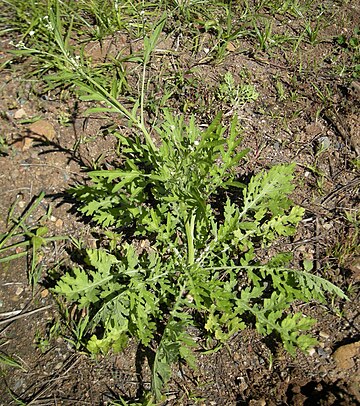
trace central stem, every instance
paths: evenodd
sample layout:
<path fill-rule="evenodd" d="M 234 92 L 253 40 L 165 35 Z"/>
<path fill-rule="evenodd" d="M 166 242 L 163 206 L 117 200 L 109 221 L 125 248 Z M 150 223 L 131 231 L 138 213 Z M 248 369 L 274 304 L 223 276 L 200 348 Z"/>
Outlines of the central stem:
<path fill-rule="evenodd" d="M 185 224 L 185 229 L 187 238 L 188 252 L 188 263 L 190 266 L 194 264 L 195 257 L 194 242 L 194 231 L 196 215 L 192 214 L 190 219 Z"/>

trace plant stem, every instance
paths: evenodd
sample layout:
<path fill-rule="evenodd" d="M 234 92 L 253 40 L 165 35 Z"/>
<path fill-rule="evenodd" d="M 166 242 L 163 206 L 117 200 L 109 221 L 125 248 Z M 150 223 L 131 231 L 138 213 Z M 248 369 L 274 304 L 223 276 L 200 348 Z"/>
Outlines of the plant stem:
<path fill-rule="evenodd" d="M 188 265 L 193 265 L 195 260 L 194 261 L 195 256 L 194 245 L 194 231 L 196 215 L 192 214 L 191 217 L 190 221 L 185 222 L 185 227 L 187 239 L 188 251 Z"/>
<path fill-rule="evenodd" d="M 7 241 L 11 239 L 11 238 L 15 233 L 19 227 L 23 227 L 22 226 L 26 220 L 31 214 L 38 206 L 41 202 L 45 195 L 45 193 L 41 192 L 39 196 L 28 210 L 22 217 L 18 223 L 14 225 L 14 226 L 10 231 L 5 237 L 4 239 L 0 241 L 0 249 L 2 248 Z"/>

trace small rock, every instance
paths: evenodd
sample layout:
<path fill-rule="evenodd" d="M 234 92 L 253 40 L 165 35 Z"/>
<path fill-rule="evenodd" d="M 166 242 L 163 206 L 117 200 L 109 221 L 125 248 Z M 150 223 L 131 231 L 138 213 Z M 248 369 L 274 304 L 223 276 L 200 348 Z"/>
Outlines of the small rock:
<path fill-rule="evenodd" d="M 52 141 L 55 137 L 55 130 L 53 126 L 49 121 L 44 120 L 40 120 L 33 123 L 29 126 L 29 130 L 32 132 L 45 138 L 49 141 Z"/>
<path fill-rule="evenodd" d="M 332 222 L 328 222 L 330 223 L 324 223 L 322 226 L 324 229 L 328 231 L 334 228 L 334 226 Z"/>
<path fill-rule="evenodd" d="M 23 292 L 23 287 L 17 287 L 16 292 L 15 290 L 15 294 L 18 296 L 22 294 L 21 293 Z"/>
<path fill-rule="evenodd" d="M 318 351 L 318 355 L 322 358 L 327 358 L 328 356 L 328 355 L 324 349 L 320 347 L 319 346 L 317 353 Z"/>
<path fill-rule="evenodd" d="M 310 348 L 308 351 L 309 356 L 314 356 L 312 355 L 316 354 L 316 350 L 314 348 Z"/>
<path fill-rule="evenodd" d="M 22 151 L 26 151 L 30 149 L 32 147 L 34 139 L 30 137 L 24 137 L 21 142 L 21 149 Z"/>
<path fill-rule="evenodd" d="M 229 41 L 226 46 L 226 49 L 230 52 L 234 52 L 236 49 L 235 45 L 231 42 Z"/>
<path fill-rule="evenodd" d="M 235 362 L 240 361 L 241 357 L 239 354 L 240 353 L 235 352 L 233 355 L 233 358 Z"/>
<path fill-rule="evenodd" d="M 324 374 L 326 375 L 328 371 L 327 372 L 327 368 L 323 365 L 321 365 L 319 369 L 319 373 Z"/>
<path fill-rule="evenodd" d="M 319 334 L 319 336 L 325 339 L 328 339 L 330 337 L 329 334 L 328 334 L 325 332 L 324 331 L 320 331 Z"/>
<path fill-rule="evenodd" d="M 309 138 L 315 138 L 315 137 L 320 135 L 323 131 L 323 129 L 319 123 L 312 123 L 308 125 L 307 125 L 305 129 L 306 136 L 307 134 Z"/>
<path fill-rule="evenodd" d="M 353 343 L 341 346 L 334 352 L 332 356 L 335 361 L 338 368 L 344 370 L 351 369 L 355 364 L 354 357 L 360 354 L 360 341 L 358 341 Z"/>
<path fill-rule="evenodd" d="M 18 109 L 14 114 L 14 118 L 16 119 L 20 119 L 26 117 L 27 115 L 26 111 L 22 108 Z"/>
<path fill-rule="evenodd" d="M 63 221 L 62 219 L 58 219 L 55 221 L 55 225 L 57 228 L 61 228 L 63 225 Z"/>
<path fill-rule="evenodd" d="M 266 401 L 265 399 L 261 399 L 257 400 L 253 399 L 251 401 L 250 399 L 249 405 L 252 406 L 266 406 Z"/>
<path fill-rule="evenodd" d="M 55 370 L 58 370 L 62 368 L 63 366 L 63 362 L 61 361 L 57 363 L 54 367 Z"/>
<path fill-rule="evenodd" d="M 326 150 L 330 147 L 331 143 L 330 138 L 326 136 L 322 136 L 324 137 L 319 137 L 317 141 L 318 142 L 317 147 L 317 151 L 318 153 L 322 152 Z"/>
<path fill-rule="evenodd" d="M 42 290 L 40 294 L 42 298 L 46 298 L 47 297 L 49 293 L 48 289 L 43 289 L 45 290 Z"/>
<path fill-rule="evenodd" d="M 248 388 L 248 384 L 246 382 L 244 377 L 241 376 L 236 378 L 236 382 L 238 386 L 238 389 L 242 392 L 243 392 Z"/>

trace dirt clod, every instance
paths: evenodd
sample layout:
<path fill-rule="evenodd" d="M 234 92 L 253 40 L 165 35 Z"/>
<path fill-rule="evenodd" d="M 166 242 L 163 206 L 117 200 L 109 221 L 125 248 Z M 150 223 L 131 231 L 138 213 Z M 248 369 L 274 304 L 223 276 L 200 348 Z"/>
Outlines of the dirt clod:
<path fill-rule="evenodd" d="M 45 137 L 45 139 L 49 141 L 53 141 L 56 133 L 53 124 L 46 120 L 40 120 L 33 123 L 29 126 L 29 130 L 35 134 L 40 136 Z"/>
<path fill-rule="evenodd" d="M 342 370 L 346 370 L 350 369 L 355 366 L 355 358 L 360 355 L 360 341 L 357 342 L 341 346 L 334 352 L 332 356 L 335 361 L 338 368 Z"/>

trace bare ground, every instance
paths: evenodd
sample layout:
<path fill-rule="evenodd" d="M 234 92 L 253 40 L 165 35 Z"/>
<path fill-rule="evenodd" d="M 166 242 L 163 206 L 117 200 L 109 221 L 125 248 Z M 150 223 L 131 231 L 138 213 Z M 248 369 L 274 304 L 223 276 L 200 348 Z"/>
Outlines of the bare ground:
<path fill-rule="evenodd" d="M 298 261 L 307 258 L 315 261 L 317 272 L 345 290 L 350 300 L 346 302 L 336 301 L 328 306 L 297 304 L 303 312 L 317 318 L 318 322 L 312 331 L 320 343 L 310 354 L 298 353 L 295 358 L 288 355 L 278 343 L 265 339 L 250 328 L 234 337 L 227 346 L 212 354 L 198 354 L 198 370 L 194 372 L 183 365 L 175 365 L 165 405 L 355 405 L 360 403 L 359 283 L 360 267 L 356 228 L 346 220 L 345 211 L 355 214 L 358 209 L 359 169 L 351 162 L 359 158 L 360 136 L 358 113 L 360 104 L 360 83 L 355 79 L 335 75 L 331 60 L 334 44 L 327 41 L 305 48 L 300 61 L 277 50 L 263 54 L 247 51 L 247 44 L 235 44 L 220 63 L 203 62 L 212 38 L 204 36 L 202 46 L 195 57 L 185 49 L 175 56 L 157 55 L 152 62 L 152 71 L 161 78 L 159 93 L 170 82 L 169 66 L 187 72 L 185 80 L 168 102 L 173 107 L 196 112 L 200 124 L 208 124 L 210 117 L 220 108 L 226 115 L 237 114 L 242 127 L 243 147 L 252 147 L 248 159 L 240 171 L 251 173 L 278 163 L 297 162 L 296 177 L 297 188 L 293 200 L 307 209 L 297 237 L 284 248 L 293 251 Z M 63 193 L 70 185 L 85 178 L 84 169 L 100 158 L 100 164 L 112 161 L 115 140 L 102 131 L 111 120 L 84 116 L 85 106 L 69 94 L 43 94 L 38 80 L 27 79 L 28 66 L 20 60 L 0 70 L 1 116 L 1 134 L 5 141 L 0 158 L 0 229 L 4 232 L 10 207 L 20 215 L 42 190 L 47 194 L 38 210 L 28 220 L 29 226 L 34 225 L 51 209 L 51 214 L 42 220 L 52 235 L 68 235 L 82 239 L 91 245 L 97 243 L 91 228 L 75 215 L 72 204 L 64 199 Z M 120 395 L 133 400 L 149 387 L 149 373 L 143 350 L 133 341 L 124 353 L 93 359 L 78 352 L 60 336 L 45 340 L 58 317 L 57 306 L 45 286 L 37 285 L 33 294 L 27 278 L 28 266 L 26 259 L 0 264 L 0 352 L 10 355 L 22 365 L 23 369 L 1 366 L 0 379 L 0 406 L 15 404 L 14 396 L 31 405 L 105 405 Z M 231 72 L 237 82 L 244 71 L 259 94 L 258 101 L 233 108 L 220 103 L 210 95 L 225 72 Z M 68 242 L 56 242 L 43 250 L 44 271 L 66 257 Z M 325 105 L 315 93 L 313 83 L 319 88 L 331 90 L 330 102 Z M 39 115 L 45 122 L 34 132 L 26 120 Z M 348 30 L 359 24 L 359 10 L 353 8 Z M 95 59 L 105 57 L 94 42 L 88 51 Z M 340 29 L 335 23 L 327 28 L 329 37 L 339 33 Z M 177 38 L 165 38 L 161 48 L 174 46 Z M 112 39 L 117 46 L 128 46 L 126 37 Z M 276 86 L 280 81 L 286 96 L 281 101 Z M 2 42 L 5 50 L 10 39 L 6 37 Z M 9 57 L 5 51 L 1 56 L 4 60 Z M 315 71 L 311 61 L 318 61 Z M 325 150 L 319 154 L 319 149 L 326 144 Z M 22 310 L 19 316 L 12 312 Z M 298 70 L 301 62 L 303 73 Z"/>

